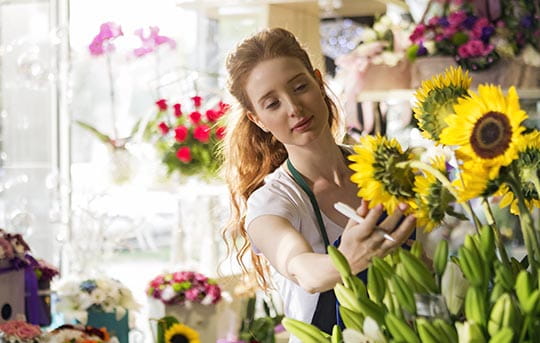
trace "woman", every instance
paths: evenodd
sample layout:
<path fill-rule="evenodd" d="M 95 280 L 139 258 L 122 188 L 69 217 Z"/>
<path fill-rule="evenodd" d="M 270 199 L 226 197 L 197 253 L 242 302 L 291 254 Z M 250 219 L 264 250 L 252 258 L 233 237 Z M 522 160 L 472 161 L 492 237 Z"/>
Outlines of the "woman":
<path fill-rule="evenodd" d="M 225 232 L 236 250 L 238 260 L 244 268 L 243 258 L 248 251 L 263 287 L 269 284 L 264 263 L 269 262 L 276 272 L 271 278 L 282 297 L 286 316 L 314 324 L 328 332 L 335 322 L 335 300 L 332 289 L 341 278 L 325 251 L 326 246 L 341 237 L 338 248 L 348 260 L 354 273 L 366 270 L 371 257 L 384 255 L 407 240 L 414 228 L 415 220 L 412 216 L 401 218 L 405 205 L 378 225 L 391 234 L 395 242 L 383 239 L 374 229 L 383 212 L 379 205 L 368 211 L 368 205 L 356 196 L 357 188 L 350 180 L 352 173 L 347 161 L 348 149 L 336 143 L 338 121 L 336 107 L 326 92 L 321 73 L 313 67 L 306 52 L 290 32 L 279 28 L 265 30 L 245 40 L 229 56 L 226 63 L 229 74 L 229 90 L 239 103 L 238 109 L 229 116 L 228 130 L 224 143 L 224 172 L 232 197 L 232 219 Z M 356 208 L 365 221 L 361 224 L 350 221 L 334 209 L 333 204 L 340 201 Z M 241 247 L 236 245 L 239 237 L 243 238 Z"/>

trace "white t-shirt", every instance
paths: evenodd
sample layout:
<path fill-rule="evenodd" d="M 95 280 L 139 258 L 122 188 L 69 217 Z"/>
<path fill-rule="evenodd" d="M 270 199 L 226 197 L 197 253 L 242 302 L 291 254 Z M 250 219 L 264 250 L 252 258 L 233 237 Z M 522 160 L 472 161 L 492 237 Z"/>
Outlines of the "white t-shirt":
<path fill-rule="evenodd" d="M 249 234 L 249 224 L 256 218 L 263 215 L 276 215 L 287 219 L 303 236 L 311 246 L 315 253 L 325 253 L 325 248 L 323 240 L 320 234 L 315 213 L 308 196 L 287 172 L 280 166 L 265 178 L 265 184 L 250 195 L 247 204 L 247 210 L 245 224 Z M 310 323 L 316 308 L 319 294 L 311 294 L 273 269 L 272 278 L 284 303 L 285 316 Z M 330 243 L 334 242 L 343 232 L 343 228 L 321 213 Z M 257 247 L 253 246 L 254 252 L 259 253 Z M 289 342 L 296 342 L 292 338 Z"/>

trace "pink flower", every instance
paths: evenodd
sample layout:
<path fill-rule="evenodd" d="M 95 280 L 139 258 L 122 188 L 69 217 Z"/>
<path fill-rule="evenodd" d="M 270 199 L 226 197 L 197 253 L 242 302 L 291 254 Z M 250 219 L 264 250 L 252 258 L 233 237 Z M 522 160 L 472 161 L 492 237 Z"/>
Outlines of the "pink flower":
<path fill-rule="evenodd" d="M 158 126 L 159 129 L 162 134 L 165 135 L 169 132 L 170 129 L 168 125 L 164 122 L 160 122 Z"/>
<path fill-rule="evenodd" d="M 188 280 L 187 276 L 186 278 L 185 275 L 185 274 L 181 272 L 176 272 L 174 273 L 173 274 L 173 281 L 178 282 L 180 283 Z"/>
<path fill-rule="evenodd" d="M 105 22 L 100 27 L 100 32 L 94 38 L 89 46 L 89 50 L 92 56 L 97 56 L 101 55 L 106 52 L 110 52 L 114 50 L 114 45 L 110 42 L 118 37 L 123 35 L 121 28 L 121 26 L 116 24 L 112 22 Z"/>
<path fill-rule="evenodd" d="M 191 151 L 189 147 L 184 146 L 179 148 L 176 153 L 176 157 L 182 162 L 184 163 L 188 163 L 192 161 Z"/>
<path fill-rule="evenodd" d="M 195 273 L 194 278 L 194 280 L 202 283 L 204 283 L 209 279 L 204 275 L 199 273 Z"/>
<path fill-rule="evenodd" d="M 189 116 L 191 121 L 195 124 L 199 123 L 201 120 L 201 113 L 197 111 L 193 111 Z"/>
<path fill-rule="evenodd" d="M 175 133 L 175 140 L 178 142 L 184 142 L 186 139 L 188 135 L 188 128 L 182 125 L 179 126 L 174 129 Z"/>
<path fill-rule="evenodd" d="M 134 33 L 139 37 L 142 43 L 141 47 L 134 49 L 133 53 L 134 53 L 136 57 L 140 57 L 152 52 L 157 49 L 160 45 L 168 43 L 172 50 L 176 47 L 176 42 L 172 39 L 168 37 L 159 35 L 159 28 L 155 26 L 150 26 L 146 36 L 145 31 L 143 28 L 136 29 Z"/>
<path fill-rule="evenodd" d="M 192 289 L 188 289 L 185 293 L 186 299 L 188 299 L 190 301 L 195 301 L 198 299 L 200 292 L 197 288 L 190 288 Z"/>
<path fill-rule="evenodd" d="M 460 11 L 452 12 L 448 17 L 448 21 L 451 27 L 457 27 L 467 18 L 467 14 L 465 11 L 461 10 Z"/>
<path fill-rule="evenodd" d="M 475 39 L 469 41 L 458 48 L 458 52 L 459 56 L 463 58 L 474 57 L 485 56 L 490 53 L 493 49 L 493 45 L 485 45 L 481 40 Z"/>
<path fill-rule="evenodd" d="M 177 103 L 173 105 L 174 113 L 175 117 L 180 117 L 182 115 L 181 104 Z"/>
<path fill-rule="evenodd" d="M 164 111 L 168 109 L 167 103 L 165 99 L 161 99 L 155 102 L 155 103 L 160 111 Z"/>
<path fill-rule="evenodd" d="M 424 24 L 418 24 L 415 28 L 413 32 L 410 36 L 409 39 L 414 43 L 418 43 L 416 42 L 422 41 L 424 35 L 425 29 L 426 28 Z"/>
<path fill-rule="evenodd" d="M 478 39 L 482 37 L 484 27 L 489 26 L 490 24 L 487 18 L 483 17 L 481 17 L 476 21 L 472 30 L 472 33 L 473 37 Z"/>
<path fill-rule="evenodd" d="M 202 101 L 202 97 L 198 96 L 195 96 L 190 99 L 193 101 L 193 105 L 197 108 L 201 106 Z"/>
<path fill-rule="evenodd" d="M 4 332 L 7 335 L 14 336 L 22 340 L 29 340 L 41 335 L 41 330 L 39 326 L 27 323 L 23 321 L 17 320 L 11 320 L 0 325 L 0 331 Z"/>
<path fill-rule="evenodd" d="M 215 132 L 216 137 L 220 140 L 224 138 L 225 137 L 226 129 L 225 127 L 218 127 Z"/>
<path fill-rule="evenodd" d="M 210 137 L 210 128 L 206 125 L 202 124 L 204 125 L 197 126 L 194 130 L 193 135 L 194 138 L 203 143 L 207 143 L 209 141 Z"/>

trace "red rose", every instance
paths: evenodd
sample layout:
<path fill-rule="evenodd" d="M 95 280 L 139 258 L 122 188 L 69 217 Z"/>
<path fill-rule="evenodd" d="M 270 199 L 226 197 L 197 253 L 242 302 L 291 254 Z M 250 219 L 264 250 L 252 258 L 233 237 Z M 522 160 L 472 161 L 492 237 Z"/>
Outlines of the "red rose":
<path fill-rule="evenodd" d="M 188 147 L 180 147 L 177 151 L 176 153 L 176 157 L 182 162 L 184 163 L 188 163 L 192 160 L 190 148 Z"/>
<path fill-rule="evenodd" d="M 226 128 L 224 127 L 218 127 L 215 132 L 216 137 L 220 140 L 224 138 L 226 132 Z"/>
<path fill-rule="evenodd" d="M 230 106 L 229 104 L 223 103 L 221 100 L 218 104 L 219 111 L 223 114 L 229 110 Z"/>
<path fill-rule="evenodd" d="M 208 109 L 205 114 L 209 122 L 215 122 L 221 115 L 221 113 L 212 109 Z"/>
<path fill-rule="evenodd" d="M 186 140 L 188 133 L 188 128 L 182 125 L 177 127 L 176 127 L 174 131 L 175 131 L 175 140 L 178 142 L 182 142 Z"/>
<path fill-rule="evenodd" d="M 196 107 L 200 107 L 202 102 L 202 97 L 198 96 L 195 96 L 190 99 L 193 101 L 193 105 Z"/>
<path fill-rule="evenodd" d="M 169 127 L 165 122 L 160 122 L 162 123 L 159 123 L 158 127 L 163 135 L 165 135 L 169 132 L 170 128 Z"/>
<path fill-rule="evenodd" d="M 180 117 L 182 114 L 181 108 L 181 104 L 177 103 L 173 105 L 174 110 L 174 114 L 176 117 Z"/>
<path fill-rule="evenodd" d="M 203 143 L 207 143 L 209 141 L 210 137 L 210 128 L 206 125 L 200 125 L 195 128 L 193 133 L 193 137 Z"/>
<path fill-rule="evenodd" d="M 163 111 L 167 110 L 168 107 L 165 99 L 159 99 L 161 100 L 156 101 L 156 105 L 157 105 L 160 111 Z"/>
<path fill-rule="evenodd" d="M 196 124 L 200 122 L 201 118 L 201 116 L 200 112 L 196 111 L 193 111 L 189 116 L 191 121 Z"/>

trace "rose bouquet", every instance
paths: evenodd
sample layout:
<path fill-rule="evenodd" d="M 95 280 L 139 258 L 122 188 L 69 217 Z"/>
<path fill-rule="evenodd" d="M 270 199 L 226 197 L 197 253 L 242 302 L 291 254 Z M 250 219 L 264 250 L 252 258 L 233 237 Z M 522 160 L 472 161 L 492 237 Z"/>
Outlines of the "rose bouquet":
<path fill-rule="evenodd" d="M 180 304 L 189 306 L 192 303 L 199 303 L 203 305 L 212 305 L 218 303 L 221 299 L 221 290 L 216 281 L 200 273 L 188 271 L 180 271 L 178 272 L 170 273 L 159 275 L 150 282 L 147 289 L 147 294 L 151 297 L 159 300 L 168 305 Z"/>
<path fill-rule="evenodd" d="M 131 291 L 127 288 L 119 281 L 114 279 L 103 277 L 88 279 L 66 279 L 60 280 L 52 287 L 57 291 L 59 299 L 57 306 L 58 311 L 62 312 L 67 318 L 76 320 L 81 323 L 86 324 L 88 320 L 88 310 L 92 308 L 96 308 L 108 313 L 115 313 L 117 321 L 121 319 L 128 313 L 130 324 L 134 319 L 133 312 L 138 310 L 140 306 L 135 300 Z"/>
<path fill-rule="evenodd" d="M 164 98 L 156 102 L 157 114 L 148 124 L 145 131 L 145 137 L 154 142 L 163 162 L 166 166 L 169 174 L 177 172 L 185 176 L 198 175 L 207 179 L 215 178 L 220 162 L 216 149 L 217 143 L 225 136 L 225 127 L 220 124 L 220 118 L 229 110 L 229 105 L 222 102 L 203 110 L 202 106 L 203 100 L 200 96 L 193 96 L 191 100 L 191 106 L 183 106 L 179 103 L 174 103 L 171 107 Z"/>
<path fill-rule="evenodd" d="M 31 324 L 21 320 L 11 320 L 4 323 L 0 324 L 0 341 L 7 343 L 38 343 L 42 341 L 42 332 L 39 326 Z"/>
<path fill-rule="evenodd" d="M 370 207 L 380 204 L 391 214 L 401 202 L 409 204 L 408 212 L 416 216 L 418 226 L 429 232 L 451 216 L 474 222 L 476 234 L 466 236 L 463 245 L 451 252 L 447 241 L 443 240 L 436 247 L 430 263 L 425 260 L 422 244 L 416 241 L 409 251 L 401 248 L 383 258 L 373 257 L 369 266 L 367 285 L 352 274 L 346 259 L 335 247 L 329 247 L 329 253 L 344 282 L 335 285 L 334 292 L 341 305 L 339 312 L 347 329 L 343 332 L 336 326 L 331 336 L 323 333 L 311 325 L 290 319 L 283 320 L 285 327 L 304 341 L 325 342 L 332 340 L 383 342 L 534 342 L 540 333 L 540 228 L 536 227 L 530 210 L 540 207 L 540 131 L 524 126 L 527 115 L 521 108 L 516 90 L 512 86 L 505 95 L 500 87 L 487 84 L 480 85 L 477 93 L 468 89 L 472 80 L 459 67 L 425 81 L 415 95 L 417 102 L 414 111 L 423 134 L 432 141 L 434 151 L 446 146 L 451 152 L 451 157 L 441 154 L 431 157 L 428 162 L 422 162 L 420 149 L 403 149 L 396 140 L 379 136 L 362 138 L 354 148 L 356 154 L 351 156 L 352 181 L 359 185 L 359 196 L 370 202 Z M 493 203 L 508 208 L 518 216 L 527 254 L 524 258 L 513 256 L 504 244 L 492 208 Z M 478 209 L 484 212 L 482 217 L 477 214 Z"/>

